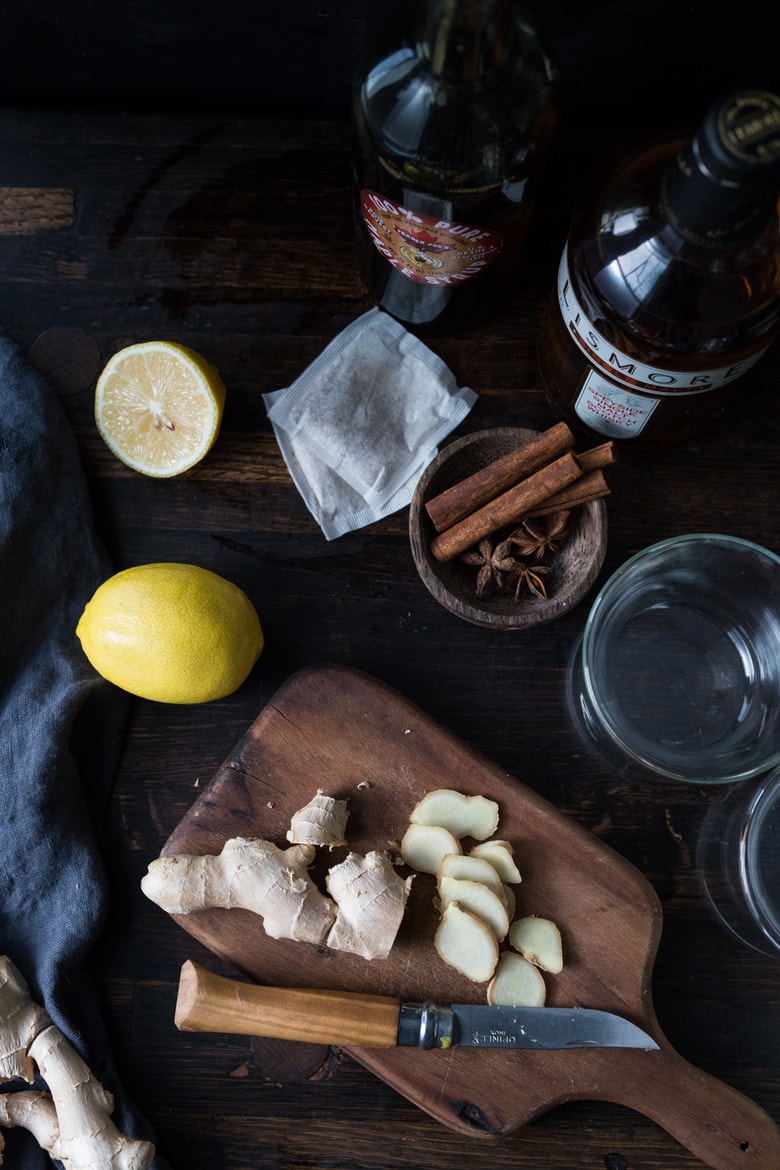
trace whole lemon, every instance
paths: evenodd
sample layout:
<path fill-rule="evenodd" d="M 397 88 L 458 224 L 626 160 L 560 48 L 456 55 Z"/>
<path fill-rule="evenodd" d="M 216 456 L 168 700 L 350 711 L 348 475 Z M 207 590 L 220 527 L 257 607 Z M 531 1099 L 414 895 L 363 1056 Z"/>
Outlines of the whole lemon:
<path fill-rule="evenodd" d="M 102 583 L 85 607 L 75 630 L 88 660 L 103 677 L 136 696 L 165 703 L 199 703 L 221 698 L 235 691 L 246 678 L 263 649 L 264 639 L 257 612 L 243 591 L 225 578 L 193 564 L 153 563 L 122 570 Z"/>

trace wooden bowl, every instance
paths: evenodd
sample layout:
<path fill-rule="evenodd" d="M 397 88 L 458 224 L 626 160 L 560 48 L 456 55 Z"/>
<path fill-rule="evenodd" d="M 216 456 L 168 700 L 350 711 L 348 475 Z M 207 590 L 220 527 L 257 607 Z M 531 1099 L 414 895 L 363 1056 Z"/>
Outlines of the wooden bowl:
<path fill-rule="evenodd" d="M 410 541 L 415 564 L 424 584 L 437 601 L 457 616 L 478 625 L 499 629 L 525 629 L 551 621 L 572 609 L 591 588 L 603 564 L 607 540 L 607 515 L 604 500 L 591 501 L 572 510 L 570 533 L 562 547 L 545 560 L 550 567 L 549 596 L 546 600 L 526 591 L 516 600 L 512 592 L 478 596 L 476 590 L 477 570 L 457 559 L 442 564 L 429 551 L 437 532 L 425 508 L 425 502 L 535 436 L 537 431 L 508 427 L 486 429 L 455 440 L 441 451 L 420 477 L 410 509 Z"/>

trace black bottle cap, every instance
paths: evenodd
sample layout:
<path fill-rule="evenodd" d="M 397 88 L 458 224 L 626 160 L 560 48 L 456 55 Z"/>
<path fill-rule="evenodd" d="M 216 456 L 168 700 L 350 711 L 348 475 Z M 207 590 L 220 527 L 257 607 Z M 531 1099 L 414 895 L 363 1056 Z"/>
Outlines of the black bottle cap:
<path fill-rule="evenodd" d="M 711 107 L 693 141 L 694 152 L 698 155 L 699 164 L 708 171 L 715 181 L 743 185 L 759 184 L 763 186 L 775 179 L 780 179 L 780 95 L 764 90 L 742 90 L 723 98 Z"/>

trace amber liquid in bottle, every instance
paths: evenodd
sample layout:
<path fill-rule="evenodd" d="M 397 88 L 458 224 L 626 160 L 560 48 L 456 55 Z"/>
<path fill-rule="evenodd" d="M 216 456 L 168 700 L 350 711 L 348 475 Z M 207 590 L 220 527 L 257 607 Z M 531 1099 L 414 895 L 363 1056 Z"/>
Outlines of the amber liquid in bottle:
<path fill-rule="evenodd" d="M 555 123 L 551 69 L 533 33 L 508 0 L 427 0 L 419 9 L 413 36 L 381 57 L 363 76 L 355 91 L 354 199 L 358 253 L 362 274 L 374 302 L 409 326 L 421 331 L 471 326 L 507 297 L 525 240 L 538 176 Z"/>
<path fill-rule="evenodd" d="M 556 287 L 538 339 L 539 370 L 547 392 L 567 420 L 580 429 L 640 447 L 685 441 L 711 422 L 734 391 L 736 382 L 760 358 L 780 328 L 780 229 L 777 200 L 777 161 L 780 157 L 780 97 L 751 91 L 713 109 L 700 135 L 690 143 L 666 143 L 625 156 L 606 181 L 575 212 Z M 741 142 L 735 153 L 728 130 Z"/>

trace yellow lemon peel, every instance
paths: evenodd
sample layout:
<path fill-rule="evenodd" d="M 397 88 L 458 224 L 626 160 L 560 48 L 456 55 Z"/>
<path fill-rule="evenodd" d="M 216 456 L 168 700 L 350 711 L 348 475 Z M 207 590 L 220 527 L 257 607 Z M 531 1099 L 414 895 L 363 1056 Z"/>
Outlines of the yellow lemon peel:
<path fill-rule="evenodd" d="M 221 698 L 235 691 L 245 680 L 263 649 L 264 637 L 256 610 L 242 589 L 217 574 L 192 564 L 157 563 L 132 567 L 110 577 L 96 590 L 79 619 L 76 633 L 92 666 L 104 677 L 126 691 L 143 698 L 166 703 L 200 703 Z"/>

